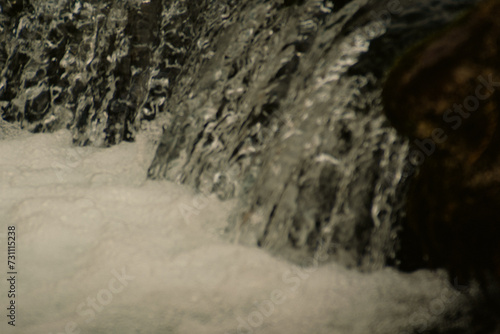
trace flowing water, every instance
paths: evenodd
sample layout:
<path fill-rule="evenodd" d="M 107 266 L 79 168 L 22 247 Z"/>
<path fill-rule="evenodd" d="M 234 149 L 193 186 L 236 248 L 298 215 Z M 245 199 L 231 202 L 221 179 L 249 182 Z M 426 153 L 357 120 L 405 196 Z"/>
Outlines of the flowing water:
<path fill-rule="evenodd" d="M 271 256 L 265 250 L 231 243 L 223 235 L 234 202 L 221 202 L 214 196 L 206 196 L 186 187 L 164 181 L 145 180 L 146 171 L 154 152 L 154 143 L 143 133 L 135 143 L 123 143 L 110 148 L 72 147 L 70 133 L 65 130 L 51 134 L 9 134 L 0 144 L 0 238 L 2 246 L 0 287 L 2 308 L 1 333 L 149 333 L 350 333 L 412 333 L 434 328 L 445 316 L 453 319 L 463 307 L 464 297 L 450 286 L 444 273 L 424 271 L 407 274 L 388 268 L 368 274 L 348 269 L 334 263 L 316 264 L 328 259 L 320 258 L 311 266 L 302 268 Z M 16 227 L 16 327 L 8 325 L 6 242 L 9 225 Z"/>
<path fill-rule="evenodd" d="M 53 87 L 70 92 L 52 106 L 54 117 L 35 121 L 31 131 L 51 130 L 67 119 L 75 120 L 72 129 L 48 134 L 27 134 L 0 120 L 0 253 L 0 308 L 2 312 L 0 333 L 145 333 L 276 333 L 353 334 L 378 333 L 450 333 L 468 329 L 470 300 L 451 286 L 446 273 L 423 270 L 409 274 L 385 267 L 387 259 L 393 259 L 397 239 L 394 231 L 399 219 L 407 142 L 387 123 L 379 98 L 383 73 L 402 50 L 437 27 L 451 21 L 470 0 L 402 2 L 402 12 L 389 18 L 386 4 L 364 1 L 308 1 L 260 2 L 251 10 L 242 10 L 231 1 L 190 7 L 191 1 L 154 1 L 146 13 L 127 11 L 122 1 L 76 3 L 66 17 L 55 10 L 66 1 L 48 1 L 34 12 L 47 11 L 64 29 L 68 17 L 85 23 L 82 35 L 71 36 L 67 55 L 65 45 L 43 44 L 39 32 L 49 40 L 57 35 L 46 15 L 39 23 L 28 10 L 9 41 L 13 46 L 22 40 L 34 60 L 43 48 L 54 49 L 71 86 L 64 81 Z M 41 61 L 25 61 L 25 54 L 10 46 L 13 55 L 5 67 L 13 97 L 3 96 L 0 106 L 11 109 L 10 120 L 18 119 L 17 108 L 38 113 L 46 93 L 27 86 L 17 87 L 15 77 L 48 89 L 36 73 L 51 52 L 40 53 Z M 106 48 L 125 27 L 127 14 L 131 23 L 161 25 L 159 38 L 147 35 L 152 52 L 141 51 L 143 44 L 129 52 L 141 54 L 132 70 L 118 60 L 128 58 L 129 42 Z M 149 107 L 174 117 L 162 139 L 152 131 L 138 132 L 134 143 L 124 142 L 109 148 L 71 146 L 72 140 L 79 144 L 118 143 L 136 117 L 151 120 Z M 104 92 L 127 91 L 122 82 L 135 84 L 129 98 L 145 115 L 122 115 L 122 100 Z M 7 269 L 7 246 L 9 227 L 16 230 L 15 269 Z M 8 291 L 15 287 L 15 329 L 10 324 Z M 171 66 L 180 57 L 186 68 L 178 80 Z M 293 264 L 283 258 L 297 247 L 300 251 Z M 153 78 L 157 96 L 140 84 Z M 346 269 L 346 265 L 368 269 L 369 273 Z M 289 6 L 294 3 L 306 5 L 295 13 Z M 47 67 L 46 74 L 56 78 L 59 74 Z M 321 240 L 327 251 L 315 251 Z M 162 177 L 186 183 L 181 185 L 167 181 Z M 72 114 L 64 108 L 77 105 Z M 132 33 L 130 40 L 145 38 Z M 103 127 L 111 126 L 105 139 Z M 202 12 L 206 20 L 194 20 Z M 145 8 L 150 1 L 136 2 Z M 245 203 L 239 195 L 248 193 Z M 93 51 L 94 61 L 86 62 Z"/>

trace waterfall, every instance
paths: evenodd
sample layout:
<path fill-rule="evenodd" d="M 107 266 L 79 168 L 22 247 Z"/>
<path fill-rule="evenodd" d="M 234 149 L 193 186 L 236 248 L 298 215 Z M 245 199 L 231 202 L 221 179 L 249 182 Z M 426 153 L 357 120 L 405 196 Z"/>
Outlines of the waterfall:
<path fill-rule="evenodd" d="M 424 270 L 423 242 L 411 235 L 406 199 L 419 171 L 410 162 L 411 142 L 395 114 L 415 111 L 421 101 L 406 104 L 405 96 L 390 96 L 384 86 L 388 75 L 415 44 L 422 43 L 477 4 L 477 0 L 410 1 L 332 0 L 103 0 L 15 0 L 0 3 L 0 186 L 0 224 L 2 243 L 9 227 L 15 226 L 19 235 L 19 286 L 18 323 L 23 333 L 55 332 L 124 333 L 377 333 L 453 333 L 467 329 L 479 334 L 498 329 L 495 310 L 485 303 L 474 284 L 466 288 L 442 270 Z M 419 224 L 419 207 L 414 203 L 412 222 Z M 7 291 L 7 280 L 1 277 L 1 291 Z M 388 95 L 395 101 L 389 110 Z M 434 245 L 437 253 L 446 246 Z"/>

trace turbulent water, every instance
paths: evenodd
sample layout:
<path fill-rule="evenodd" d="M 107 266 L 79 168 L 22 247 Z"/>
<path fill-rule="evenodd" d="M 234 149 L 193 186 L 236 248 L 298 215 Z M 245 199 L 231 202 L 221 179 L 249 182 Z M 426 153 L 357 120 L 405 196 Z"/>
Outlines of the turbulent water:
<path fill-rule="evenodd" d="M 470 315 L 475 301 L 458 286 L 452 287 L 446 273 L 423 270 L 408 274 L 384 266 L 395 262 L 405 189 L 408 142 L 387 122 L 381 101 L 383 75 L 405 48 L 452 20 L 476 0 L 401 1 L 401 11 L 390 14 L 389 3 L 364 0 L 340 1 L 188 1 L 31 1 L 14 1 L 0 12 L 0 29 L 7 42 L 0 45 L 2 118 L 17 125 L 0 122 L 0 245 L 5 250 L 10 225 L 16 227 L 15 282 L 9 282 L 6 253 L 0 256 L 1 333 L 222 333 L 404 334 L 465 332 L 480 319 Z M 9 324 L 7 292 L 16 287 L 15 329 Z M 18 125 L 33 132 L 56 132 L 35 134 L 19 131 Z"/>
<path fill-rule="evenodd" d="M 0 144 L 0 240 L 5 246 L 8 226 L 15 226 L 17 231 L 16 257 L 17 283 L 15 328 L 7 324 L 6 248 L 2 247 L 0 284 L 2 317 L 0 328 L 1 333 L 123 333 L 312 333 L 319 334 L 412 333 L 444 326 L 464 326 L 463 321 L 453 325 L 443 324 L 443 318 L 456 319 L 464 307 L 464 297 L 449 285 L 444 274 L 425 271 L 407 274 L 388 268 L 367 275 L 332 263 L 302 268 L 271 256 L 262 249 L 233 244 L 222 235 L 234 202 L 220 202 L 216 197 L 195 193 L 189 188 L 165 181 L 145 180 L 146 170 L 154 152 L 153 142 L 145 133 L 134 143 L 122 143 L 111 148 L 76 148 L 70 145 L 71 134 L 65 130 L 50 134 L 17 134 L 13 130 Z"/>

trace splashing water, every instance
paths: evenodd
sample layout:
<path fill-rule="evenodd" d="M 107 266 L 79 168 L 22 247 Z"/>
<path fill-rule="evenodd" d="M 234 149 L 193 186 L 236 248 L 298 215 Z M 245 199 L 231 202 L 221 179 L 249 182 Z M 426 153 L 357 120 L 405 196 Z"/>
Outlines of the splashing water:
<path fill-rule="evenodd" d="M 230 243 L 222 235 L 234 202 L 221 202 L 215 197 L 196 193 L 189 188 L 164 181 L 145 181 L 146 170 L 154 152 L 154 145 L 144 134 L 134 143 L 124 143 L 108 149 L 71 147 L 71 133 L 62 131 L 52 134 L 25 134 L 0 141 L 0 244 L 5 245 L 8 226 L 16 226 L 16 331 L 24 333 L 349 333 L 408 333 L 433 327 L 445 316 L 454 316 L 463 306 L 464 297 L 450 287 L 444 274 L 425 271 L 405 275 L 389 268 L 367 274 L 351 271 L 333 263 L 303 268 L 273 257 L 261 249 Z M 6 315 L 8 283 L 5 277 L 7 256 L 1 256 L 1 305 Z M 4 314 L 0 325 L 2 333 L 9 333 L 8 319 Z"/>

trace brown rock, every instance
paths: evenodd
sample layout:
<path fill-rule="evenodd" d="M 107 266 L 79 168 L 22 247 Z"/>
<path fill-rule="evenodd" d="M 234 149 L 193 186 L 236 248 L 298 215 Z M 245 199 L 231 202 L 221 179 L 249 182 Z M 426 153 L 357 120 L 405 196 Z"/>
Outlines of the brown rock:
<path fill-rule="evenodd" d="M 421 166 L 413 182 L 408 196 L 407 211 L 409 228 L 418 236 L 430 267 L 446 266 L 452 277 L 467 280 L 474 277 L 484 282 L 490 275 L 500 282 L 500 131 L 499 127 L 500 105 L 500 1 L 485 1 L 452 26 L 420 44 L 402 58 L 388 76 L 384 89 L 383 97 L 387 116 L 398 130 L 410 137 L 413 146 L 410 156 L 412 164 Z"/>

